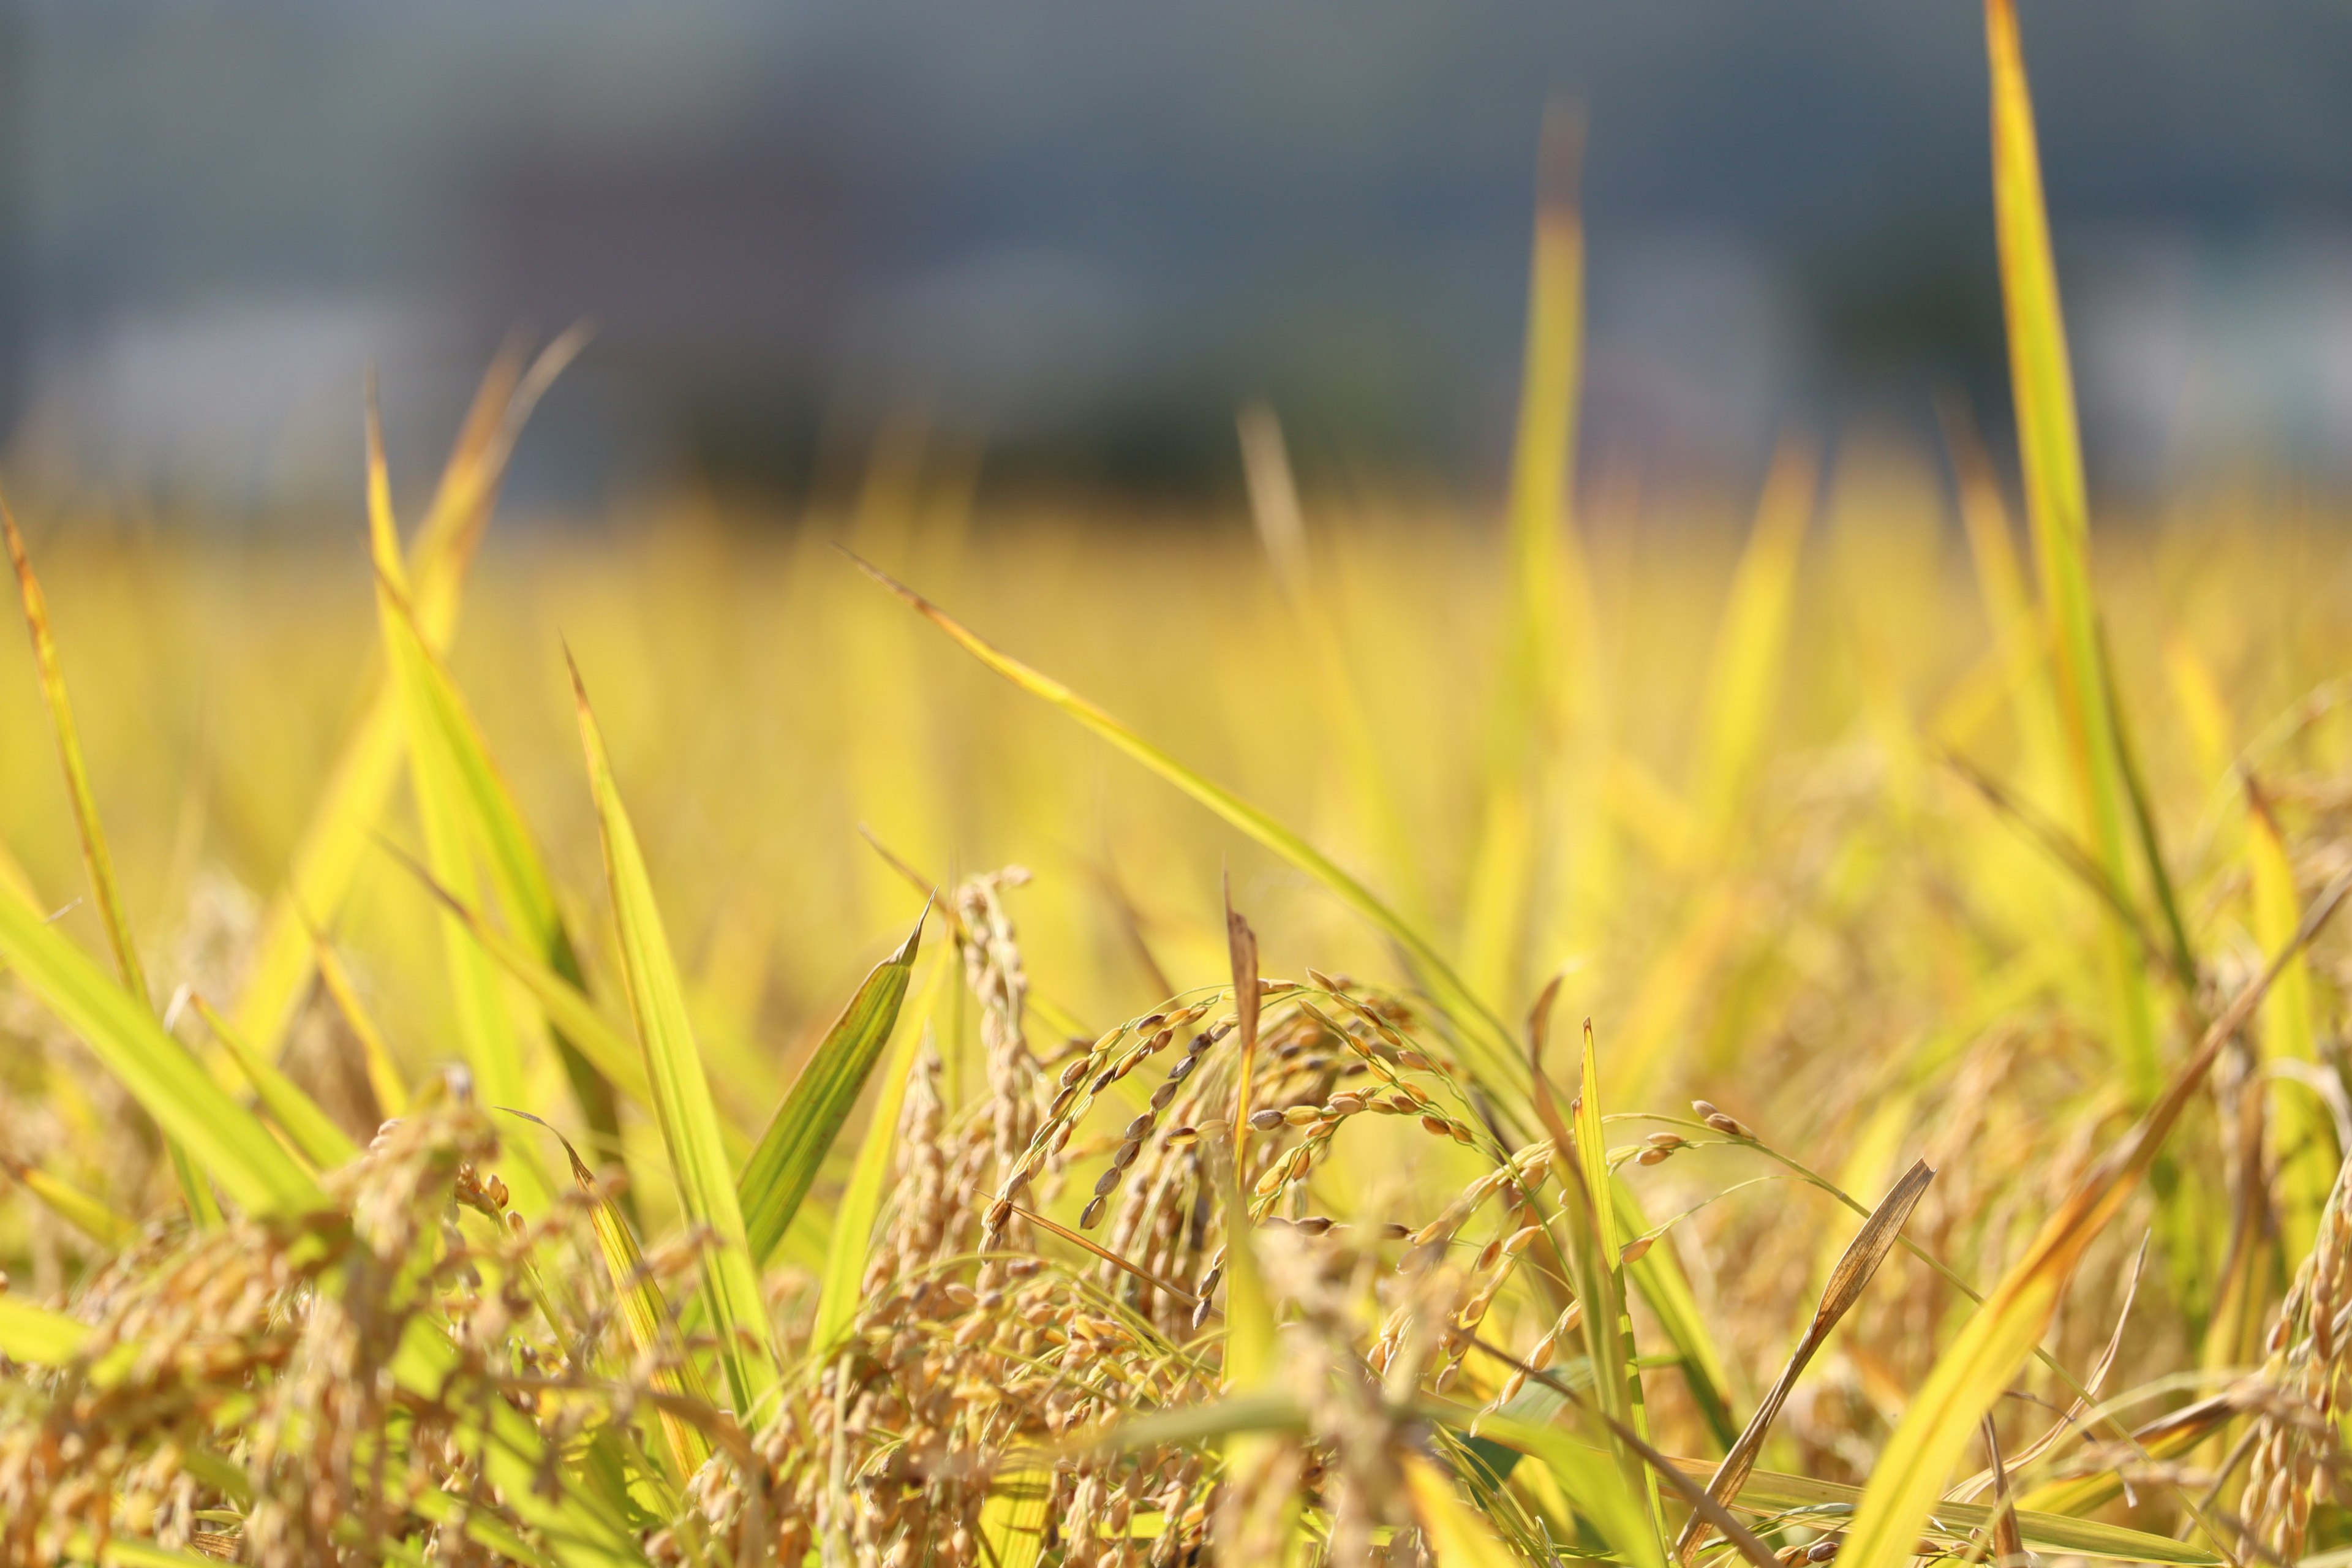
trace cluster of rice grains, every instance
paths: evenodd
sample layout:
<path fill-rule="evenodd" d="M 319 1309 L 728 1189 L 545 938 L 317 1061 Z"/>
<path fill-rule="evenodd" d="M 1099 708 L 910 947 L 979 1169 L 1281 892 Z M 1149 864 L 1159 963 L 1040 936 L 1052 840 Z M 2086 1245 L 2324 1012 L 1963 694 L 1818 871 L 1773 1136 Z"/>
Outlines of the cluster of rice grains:
<path fill-rule="evenodd" d="M 541 1462 L 531 1487 L 551 1500 L 565 1495 L 564 1458 L 621 1426 L 650 1385 L 646 1369 L 614 1365 L 604 1352 L 612 1312 L 547 1294 L 582 1222 L 582 1202 L 570 1200 L 536 1226 L 507 1208 L 504 1183 L 483 1173 L 499 1147 L 484 1114 L 458 1099 L 387 1124 L 360 1160 L 325 1178 L 335 1208 L 296 1223 L 236 1222 L 208 1233 L 160 1226 L 99 1269 L 76 1296 L 73 1314 L 94 1331 L 77 1363 L 51 1373 L 16 1367 L 0 1381 L 0 1562 L 34 1564 L 93 1560 L 118 1531 L 206 1555 L 288 1567 L 375 1557 L 368 1543 L 391 1536 L 424 1540 L 433 1562 L 490 1563 L 509 1502 L 481 1472 L 487 1429 L 520 1416 L 536 1429 Z M 395 1375 L 413 1327 L 455 1347 L 441 1377 Z"/>
<path fill-rule="evenodd" d="M 1192 1443 L 1120 1436 L 1125 1422 L 1223 1396 L 1221 1299 L 1228 1237 L 1220 1173 L 1233 1169 L 1241 1055 L 1230 987 L 1191 994 L 1040 1065 L 1023 1029 L 1026 981 L 1001 895 L 1021 874 L 1005 871 L 965 884 L 955 901 L 966 978 L 979 1003 L 985 1094 L 958 1110 L 942 1100 L 945 1063 L 927 1047 L 906 1093 L 896 1131 L 893 1199 L 877 1227 L 851 1342 L 808 1369 L 761 1439 L 779 1560 L 825 1548 L 892 1567 L 986 1563 L 1005 1531 L 1032 1531 L 1072 1565 L 1192 1563 L 1234 1527 L 1230 1494 Z M 1329 1510 L 1334 1561 L 1382 1561 L 1375 1539 L 1418 1560 L 1397 1467 L 1404 1442 L 1397 1402 L 1433 1375 L 1444 1383 L 1539 1224 L 1531 1199 L 1548 1154 L 1530 1151 L 1480 1177 L 1429 1225 L 1348 1226 L 1310 1211 L 1309 1181 L 1342 1125 L 1360 1115 L 1406 1117 L 1448 1144 L 1490 1145 L 1446 1065 L 1411 1040 L 1412 1015 L 1401 1002 L 1310 971 L 1313 983 L 1261 982 L 1263 1014 L 1238 1166 L 1264 1277 L 1285 1316 L 1283 1376 L 1307 1418 L 1283 1480 Z M 716 1541 L 742 1544 L 740 1483 L 722 1463 L 705 1469 L 699 1501 Z M 1096 1173 L 1074 1232 L 1037 1214 L 1088 1172 Z M 1507 1222 L 1492 1241 L 1455 1245 L 1481 1208 L 1499 1197 Z M 1573 1316 L 1556 1321 L 1528 1354 L 1544 1367 Z M 1108 1138 L 1079 1138 L 1108 1120 L 1119 1129 Z"/>

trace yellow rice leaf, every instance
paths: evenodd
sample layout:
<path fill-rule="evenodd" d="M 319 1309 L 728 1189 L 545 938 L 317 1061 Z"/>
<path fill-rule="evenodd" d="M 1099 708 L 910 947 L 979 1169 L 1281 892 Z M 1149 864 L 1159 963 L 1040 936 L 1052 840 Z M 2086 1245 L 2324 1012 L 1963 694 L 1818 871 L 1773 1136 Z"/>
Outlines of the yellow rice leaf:
<path fill-rule="evenodd" d="M 100 1200 L 46 1171 L 0 1152 L 0 1168 L 47 1207 L 93 1240 L 110 1247 L 123 1247 L 139 1236 L 139 1226 Z"/>
<path fill-rule="evenodd" d="M 2284 1256 L 2291 1265 L 2310 1254 L 2340 1160 L 2332 1114 L 2307 1084 L 2289 1080 L 2269 1100 L 2273 1110 L 2265 1128 L 2277 1173 L 2273 1188 Z M 2256 782 L 2248 778 L 2247 852 L 2254 935 L 2264 951 L 2280 951 L 2293 935 L 2303 905 L 2275 816 Z M 2298 952 L 2280 973 L 2261 1009 L 2259 1035 L 2265 1058 L 2272 1062 L 2315 1062 L 2316 1058 L 2313 986 L 2308 960 Z"/>
<path fill-rule="evenodd" d="M 628 1332 L 638 1351 L 656 1359 L 655 1386 L 706 1405 L 713 1403 L 698 1366 L 686 1352 L 674 1319 L 657 1281 L 647 1270 L 645 1258 L 629 1221 L 571 1145 L 558 1131 L 577 1188 L 589 1198 L 592 1226 Z M 660 1413 L 662 1426 L 679 1481 L 692 1476 L 710 1455 L 709 1442 L 698 1428 L 666 1411 Z"/>
<path fill-rule="evenodd" d="M 153 1004 L 123 904 L 84 759 L 43 594 L 12 511 L 0 498 L 0 528 L 17 579 L 45 701 L 50 715 L 82 853 L 96 903 L 122 983 L 142 1003 Z"/>
<path fill-rule="evenodd" d="M 647 1561 L 636 1546 L 632 1531 L 609 1501 L 589 1488 L 567 1488 L 559 1500 L 548 1497 L 541 1479 L 551 1468 L 544 1440 L 534 1420 L 500 1398 L 484 1402 L 491 1431 L 478 1449 L 483 1479 L 499 1489 L 507 1508 L 539 1534 L 546 1553 L 565 1568 L 643 1568 Z M 464 1370 L 457 1348 L 427 1315 L 412 1318 L 390 1369 L 396 1384 L 428 1402 L 439 1400 L 447 1383 Z"/>
<path fill-rule="evenodd" d="M 1481 1437 L 1539 1459 L 1580 1515 L 1590 1521 L 1627 1568 L 1664 1568 L 1666 1558 L 1662 1537 L 1646 1513 L 1643 1495 L 1611 1456 L 1613 1446 L 1603 1428 L 1598 1439 L 1552 1425 L 1538 1425 L 1501 1415 L 1463 1414 L 1462 1425 Z M 1577 1416 L 1580 1428 L 1587 1424 L 1576 1405 L 1562 1414 Z"/>
<path fill-rule="evenodd" d="M 391 607 L 408 620 L 410 633 L 398 665 L 404 722 L 411 735 L 423 730 L 429 739 L 415 751 L 431 750 L 436 760 L 434 769 L 448 794 L 447 808 L 464 828 L 463 837 L 481 849 L 499 903 L 544 966 L 570 988 L 585 993 L 585 975 L 538 847 L 460 691 L 417 627 L 406 600 L 395 595 Z M 608 1158 L 617 1158 L 620 1145 L 614 1082 L 552 1013 L 548 1014 L 551 1037 L 591 1131 Z"/>
<path fill-rule="evenodd" d="M 580 728 L 598 816 L 626 984 L 652 1096 L 682 1209 L 688 1222 L 708 1226 L 715 1237 L 702 1258 L 705 1319 L 719 1335 L 720 1358 L 736 1415 L 749 1427 L 776 1381 L 772 1337 L 717 1113 L 688 1020 L 683 989 L 636 837 L 619 795 L 604 742 L 575 665 L 571 668 Z"/>
<path fill-rule="evenodd" d="M 987 1561 L 995 1568 L 1033 1568 L 1043 1558 L 1045 1529 L 1052 1495 L 1052 1472 L 1036 1468 L 1010 1468 L 996 1475 L 982 1505 L 980 1530 Z"/>
<path fill-rule="evenodd" d="M 2256 982 L 2243 988 L 2207 1031 L 2195 1052 L 2126 1136 L 2099 1161 L 2049 1217 L 2021 1258 L 1986 1296 L 1910 1404 L 1878 1460 L 1838 1558 L 1843 1568 L 1895 1568 L 1906 1561 L 1957 1461 L 1976 1436 L 1980 1420 L 2042 1339 L 2068 1280 L 2084 1253 L 2143 1179 L 2225 1044 L 2248 1024 L 2281 972 L 2342 903 L 2352 879 L 2340 879 L 2306 910 L 2295 932 Z"/>
<path fill-rule="evenodd" d="M 1508 1001 L 1524 984 L 1529 921 L 1540 878 L 1553 858 L 1552 774 L 1565 734 L 1570 683 L 1588 661 L 1575 643 L 1587 619 L 1585 572 L 1578 539 L 1570 522 L 1583 338 L 1584 236 L 1575 189 L 1581 155 L 1581 118 L 1556 103 L 1546 120 L 1507 524 L 1509 595 L 1501 678 L 1486 742 L 1484 807 L 1465 890 L 1462 950 L 1465 978 L 1478 994 Z"/>
<path fill-rule="evenodd" d="M 403 1115 L 409 1099 L 405 1081 L 382 1033 L 363 1005 L 339 956 L 323 936 L 314 935 L 314 962 L 320 980 L 362 1049 L 363 1065 L 379 1110 L 387 1118 Z"/>
<path fill-rule="evenodd" d="M 1519 1560 L 1480 1515 L 1459 1497 L 1454 1479 L 1433 1459 L 1416 1450 L 1408 1450 L 1403 1458 L 1403 1473 L 1408 1497 L 1439 1568 L 1517 1568 Z"/>
<path fill-rule="evenodd" d="M 1747 545 L 1738 563 L 1717 630 L 1701 705 L 1697 773 L 1693 787 L 1711 847 L 1717 854 L 1727 847 L 1778 706 L 1787 637 L 1805 538 L 1816 505 L 1818 460 L 1810 447 L 1794 439 L 1782 444 L 1767 476 Z"/>
<path fill-rule="evenodd" d="M 1391 760 L 1383 748 L 1348 650 L 1333 599 L 1310 553 L 1302 509 L 1281 426 L 1271 408 L 1256 404 L 1243 410 L 1238 424 L 1252 512 L 1286 609 L 1302 634 L 1320 689 L 1318 706 L 1341 759 L 1339 773 L 1361 831 L 1385 859 L 1402 912 L 1415 919 L 1425 913 L 1426 902 L 1418 843 L 1396 789 Z"/>
<path fill-rule="evenodd" d="M 123 903 L 88 773 L 43 594 L 12 511 L 0 497 L 0 528 L 18 584 L 43 695 L 51 721 L 87 873 L 121 983 L 142 1005 L 152 1007 L 153 1001 Z M 167 1138 L 167 1150 L 186 1205 L 201 1228 L 219 1224 L 217 1201 L 183 1147 Z"/>
<path fill-rule="evenodd" d="M 394 851 L 394 858 L 407 868 L 450 915 L 458 921 L 488 956 L 533 995 L 553 1027 L 560 1028 L 600 1072 L 639 1106 L 651 1110 L 654 1102 L 639 1047 L 573 982 L 550 969 L 541 954 L 493 923 L 478 907 L 458 899 L 438 881 L 431 871 Z M 731 1148 L 736 1136 L 728 1129 Z"/>

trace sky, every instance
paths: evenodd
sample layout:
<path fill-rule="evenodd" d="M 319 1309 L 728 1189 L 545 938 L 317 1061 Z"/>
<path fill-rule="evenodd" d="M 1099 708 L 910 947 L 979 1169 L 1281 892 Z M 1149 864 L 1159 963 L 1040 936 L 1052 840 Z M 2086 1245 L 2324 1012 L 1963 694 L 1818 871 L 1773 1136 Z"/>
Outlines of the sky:
<path fill-rule="evenodd" d="M 445 439 L 467 383 L 505 333 L 595 321 L 596 343 L 550 403 L 527 454 L 530 480 L 555 501 L 590 507 L 683 481 L 803 489 L 825 453 L 911 414 L 982 451 L 996 479 L 1192 495 L 1235 489 L 1233 408 L 1271 399 L 1314 465 L 1411 470 L 1477 494 L 1498 484 L 1510 424 L 1538 126 L 1553 100 L 1584 114 L 1591 281 L 1587 446 L 1662 464 L 1749 465 L 1790 425 L 1919 426 L 1937 386 L 1958 386 L 1998 429 L 2004 400 L 1990 233 L 1980 12 L 1964 0 L 1196 0 L 1160 6 L 1062 0 L 816 0 L 796 5 L 595 0 L 0 0 L 0 466 L 260 510 L 349 489 L 362 371 L 380 367 L 397 450 Z M 2145 484 L 2252 449 L 2336 479 L 2352 474 L 2352 10 L 2333 0 L 2024 0 L 2023 23 L 2095 468 L 2107 484 Z"/>

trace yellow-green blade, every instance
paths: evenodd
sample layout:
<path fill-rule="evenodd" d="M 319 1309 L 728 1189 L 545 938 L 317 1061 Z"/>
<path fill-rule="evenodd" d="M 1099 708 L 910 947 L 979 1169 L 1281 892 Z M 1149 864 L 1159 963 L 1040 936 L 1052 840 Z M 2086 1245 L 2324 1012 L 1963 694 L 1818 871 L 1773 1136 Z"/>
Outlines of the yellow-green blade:
<path fill-rule="evenodd" d="M 139 1236 L 139 1226 L 100 1199 L 46 1171 L 5 1153 L 0 1153 L 0 1168 L 53 1213 L 100 1245 L 118 1248 L 128 1245 Z"/>
<path fill-rule="evenodd" d="M 78 1035 L 191 1158 L 195 1167 L 251 1215 L 308 1210 L 323 1203 L 319 1188 L 252 1115 L 235 1101 L 182 1045 L 164 1032 L 157 1019 L 70 941 L 16 900 L 0 897 L 0 950 L 20 979 L 59 1020 Z"/>
<path fill-rule="evenodd" d="M 9 1295 L 0 1294 L 0 1356 L 28 1365 L 58 1366 L 72 1359 L 85 1346 L 92 1331 L 87 1325 Z"/>
<path fill-rule="evenodd" d="M 0 528 L 18 584 L 43 695 L 50 718 L 86 870 L 121 983 L 142 1005 L 152 1007 L 153 1001 L 127 916 L 83 755 L 46 603 L 12 511 L 0 497 Z M 200 1226 L 216 1226 L 221 1217 L 215 1198 L 182 1147 L 167 1139 L 167 1152 L 189 1211 Z"/>
<path fill-rule="evenodd" d="M 281 888 L 274 897 L 234 1017 L 244 1036 L 263 1056 L 275 1058 L 312 975 L 314 930 L 331 927 L 371 844 L 373 829 L 400 769 L 402 741 L 397 693 L 379 676 L 299 837 Z M 487 374 L 463 426 L 413 548 L 409 563 L 419 636 L 436 651 L 446 647 L 455 627 L 466 577 L 489 515 L 511 442 L 538 396 L 576 353 L 584 338 L 576 330 L 558 339 L 523 373 L 519 359 L 503 353 Z"/>
<path fill-rule="evenodd" d="M 1519 1560 L 1472 1506 L 1459 1497 L 1454 1479 L 1433 1459 L 1417 1450 L 1408 1450 L 1403 1458 L 1403 1476 L 1407 1495 L 1437 1568 L 1515 1568 Z"/>
<path fill-rule="evenodd" d="M 379 431 L 372 400 L 367 421 L 368 512 L 383 646 L 397 704 L 416 813 L 424 831 L 427 861 L 436 880 L 462 900 L 472 899 L 476 874 L 463 824 L 463 795 L 441 731 L 430 715 L 423 663 L 428 656 L 404 603 L 410 587 L 399 548 Z M 475 1093 L 487 1105 L 517 1107 L 528 1104 L 528 1076 L 519 1036 L 496 967 L 458 919 L 444 910 L 439 917 L 446 970 L 458 1040 L 475 1079 Z M 553 1192 L 527 1145 L 509 1150 L 516 1201 L 527 1214 L 543 1212 Z"/>
<path fill-rule="evenodd" d="M 2090 847 L 2116 888 L 2131 886 L 2125 853 L 2124 786 L 2090 581 L 2088 515 L 2072 377 L 2043 197 L 2034 122 L 2012 0 L 1987 0 L 1988 50 L 1991 77 L 1994 198 L 2016 419 L 2029 514 L 2055 650 L 2055 675 L 2071 764 Z M 2137 1101 L 2151 1100 L 2159 1084 L 2150 990 L 2129 929 L 2118 917 L 2108 919 L 2105 955 L 2113 1009 L 2114 1051 Z"/>
<path fill-rule="evenodd" d="M 540 953 L 493 923 L 478 908 L 457 898 L 434 877 L 431 871 L 395 849 L 389 852 L 452 917 L 458 920 L 485 953 L 537 1000 L 551 1026 L 562 1029 L 602 1075 L 638 1105 L 651 1110 L 655 1103 L 639 1047 L 574 984 L 548 966 Z"/>
<path fill-rule="evenodd" d="M 444 786 L 454 785 L 446 805 L 462 822 L 466 838 L 480 848 L 500 906 L 547 969 L 572 989 L 585 993 L 585 975 L 537 845 L 463 695 L 417 627 L 405 599 L 395 599 L 393 608 L 408 620 L 410 632 L 402 669 L 404 718 L 411 731 L 428 731 Z M 549 1015 L 550 1034 L 592 1134 L 607 1158 L 618 1158 L 620 1145 L 614 1083 L 556 1016 Z"/>
<path fill-rule="evenodd" d="M 559 1132 L 576 1186 L 589 1202 L 592 1226 L 626 1327 L 637 1351 L 654 1360 L 656 1387 L 709 1406 L 713 1403 L 697 1364 L 684 1352 L 677 1326 L 657 1281 L 646 1267 L 645 1257 L 628 1221 L 570 1143 Z M 663 1411 L 661 1425 L 681 1482 L 698 1470 L 711 1452 L 707 1437 L 692 1425 Z"/>
<path fill-rule="evenodd" d="M 898 1019 L 919 946 L 923 916 L 898 950 L 870 973 L 803 1066 L 740 1173 L 735 1189 L 751 1259 L 764 1266 L 781 1242 L 887 1044 Z"/>
<path fill-rule="evenodd" d="M 1464 898 L 1463 973 L 1475 992 L 1509 1007 L 1524 984 L 1528 927 L 1540 876 L 1553 857 L 1550 783 L 1566 725 L 1569 685 L 1583 658 L 1574 641 L 1584 623 L 1584 565 L 1570 518 L 1583 338 L 1584 236 L 1575 189 L 1581 158 L 1581 119 L 1573 111 L 1555 104 L 1545 123 L 1539 196 L 1530 265 L 1521 388 L 1507 516 L 1508 599 L 1500 679 L 1488 724 L 1484 784 L 1486 796 Z"/>
<path fill-rule="evenodd" d="M 582 738 L 600 825 L 626 985 L 653 1099 L 686 1219 L 709 1227 L 714 1238 L 703 1256 L 702 1291 L 708 1320 L 720 1338 L 719 1352 L 736 1412 L 748 1426 L 775 1382 L 772 1338 L 715 1108 L 689 1022 L 683 989 L 655 900 L 641 850 L 619 795 L 605 747 L 575 665 L 572 672 Z"/>
<path fill-rule="evenodd" d="M 43 594 L 12 511 L 0 497 L 0 527 L 18 584 L 44 699 L 50 716 L 83 858 L 100 919 L 122 983 L 142 1003 L 153 1004 L 121 895 L 109 845 L 100 819 Z"/>

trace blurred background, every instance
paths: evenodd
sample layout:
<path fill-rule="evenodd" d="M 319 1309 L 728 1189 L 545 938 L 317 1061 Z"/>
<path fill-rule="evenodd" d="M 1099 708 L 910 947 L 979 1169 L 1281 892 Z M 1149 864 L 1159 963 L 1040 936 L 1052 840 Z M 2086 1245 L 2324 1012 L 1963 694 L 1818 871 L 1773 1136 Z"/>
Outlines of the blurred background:
<path fill-rule="evenodd" d="M 1284 413 L 1306 475 L 1423 481 L 1478 500 L 1499 494 L 1512 420 L 1537 136 L 1547 99 L 1567 94 L 1590 112 L 1585 191 L 1592 254 L 1586 452 L 1658 471 L 1754 474 L 1777 429 L 1926 428 L 1932 387 L 1965 386 L 1997 432 L 2005 403 L 1990 231 L 1980 9 L 1966 0 L 1684 0 L 1652 5 L 1521 0 L 1446 7 L 1385 0 L 1211 0 L 1154 7 L 1057 0 L 814 0 L 803 4 L 258 0 L 0 0 L 0 458 L 19 490 L 170 505 L 232 521 L 352 514 L 361 367 L 382 366 L 396 463 L 430 470 L 487 356 L 508 331 L 595 321 L 595 346 L 549 401 L 518 462 L 520 506 L 604 511 L 693 485 L 790 507 L 909 417 L 981 457 L 984 495 L 1066 488 L 1152 505 L 1240 504 L 1232 410 L 1263 395 Z M 2024 18 L 2093 461 L 2103 486 L 2153 493 L 2188 472 L 2253 459 L 2333 482 L 2352 477 L 2352 14 L 2333 1 L 2070 0 Z"/>

